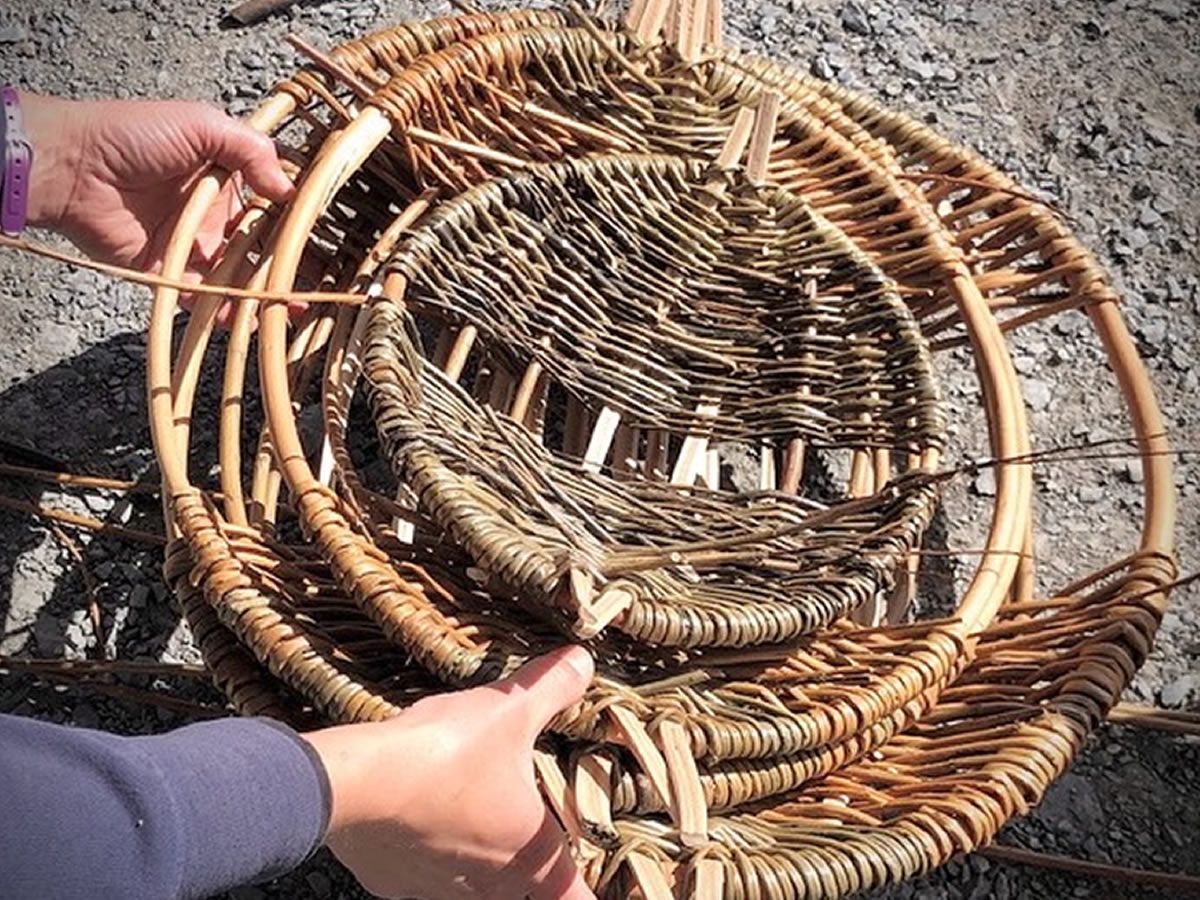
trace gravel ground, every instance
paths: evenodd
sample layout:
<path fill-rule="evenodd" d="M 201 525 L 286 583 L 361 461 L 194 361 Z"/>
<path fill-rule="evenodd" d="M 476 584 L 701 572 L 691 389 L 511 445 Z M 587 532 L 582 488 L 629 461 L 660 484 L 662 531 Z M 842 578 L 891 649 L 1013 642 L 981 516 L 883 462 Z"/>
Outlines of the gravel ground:
<path fill-rule="evenodd" d="M 1199 197 L 1195 161 L 1200 135 L 1200 6 L 1183 0 L 1037 0 L 873 3 L 790 0 L 728 6 L 732 40 L 885 98 L 977 149 L 1070 212 L 1083 239 L 1109 266 L 1149 365 L 1177 448 L 1200 448 L 1197 353 L 1200 332 Z M 149 0 L 11 0 L 0 8 L 0 74 L 30 88 L 78 97 L 161 96 L 207 98 L 241 113 L 296 61 L 282 36 L 292 29 L 325 46 L 392 21 L 447 12 L 445 4 L 370 0 L 301 4 L 294 13 L 239 32 L 218 29 L 222 8 L 214 3 L 171 4 Z M 73 469 L 155 481 L 142 395 L 146 293 L 90 275 L 3 253 L 0 257 L 0 435 L 67 462 Z M 1111 726 L 1103 727 L 1038 809 L 1001 835 L 1007 843 L 1127 865 L 1200 873 L 1200 746 L 1194 740 Z M 24 517 L 0 512 L 0 652 L 55 658 L 88 656 L 96 648 L 81 570 L 63 539 Z M 1042 588 L 1049 591 L 1070 573 L 1134 545 L 1140 475 L 1137 465 L 1118 460 L 1047 466 L 1037 474 Z M 1040 447 L 1126 434 L 1108 377 L 1097 380 L 1099 350 L 1082 315 L 1020 333 L 1016 357 Z M 159 579 L 159 549 L 86 536 L 78 539 L 96 586 L 110 652 L 121 657 L 194 661 L 195 655 Z M 1167 896 L 970 857 L 881 896 L 934 898 Z M 159 732 L 187 717 L 22 675 L 0 675 L 0 710 L 128 733 Z M 1200 710 L 1200 596 L 1194 587 L 1177 593 L 1153 655 L 1131 686 L 1128 700 Z M 62 506 L 132 527 L 161 528 L 155 498 L 62 494 L 12 480 L 0 485 L 2 494 Z M 277 883 L 235 891 L 231 897 L 359 897 L 351 879 L 330 859 L 321 856 Z M 978 546 L 975 515 L 994 487 L 985 476 L 950 490 L 942 519 L 948 547 Z M 1179 466 L 1181 567 L 1190 572 L 1200 559 L 1200 465 L 1191 454 Z M 978 397 L 962 356 L 944 362 L 948 398 L 961 418 Z M 175 686 L 177 696 L 211 703 L 220 699 L 199 682 Z M 979 448 L 979 422 L 963 421 L 958 446 Z M 962 581 L 962 564 L 941 569 L 946 579 Z M 926 597 L 945 596 L 947 583 L 930 582 Z"/>

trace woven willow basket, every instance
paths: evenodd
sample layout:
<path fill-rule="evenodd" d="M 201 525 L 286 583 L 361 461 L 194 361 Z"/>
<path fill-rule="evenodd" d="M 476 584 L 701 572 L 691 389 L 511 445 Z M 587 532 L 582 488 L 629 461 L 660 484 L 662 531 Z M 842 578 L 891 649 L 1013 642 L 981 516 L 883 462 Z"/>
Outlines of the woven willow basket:
<path fill-rule="evenodd" d="M 558 591 L 530 591 L 438 516 L 404 464 L 400 500 L 371 491 L 351 465 L 348 419 L 364 347 L 395 346 L 405 332 L 380 324 L 388 315 L 414 318 L 408 348 L 426 347 L 439 369 L 484 371 L 463 389 L 410 355 L 396 358 L 492 430 L 497 447 L 526 443 L 577 475 L 621 411 L 598 477 L 611 497 L 670 496 L 652 478 L 645 424 L 678 428 L 669 458 L 707 437 L 700 474 L 708 477 L 715 438 L 752 439 L 762 464 L 761 484 L 799 508 L 817 483 L 797 465 L 819 456 L 811 434 L 800 452 L 790 431 L 737 425 L 727 434 L 686 417 L 700 405 L 692 395 L 655 418 L 559 368 L 508 321 L 430 299 L 411 248 L 457 210 L 502 191 L 484 182 L 534 180 L 530 164 L 629 168 L 628 153 L 672 153 L 681 172 L 708 172 L 743 110 L 780 94 L 779 123 L 749 191 L 793 197 L 828 227 L 825 243 L 895 290 L 935 349 L 969 343 L 977 363 L 994 455 L 1000 462 L 989 539 L 953 619 L 898 624 L 914 583 L 916 533 L 893 548 L 882 570 L 898 589 L 842 603 L 868 625 L 842 620 L 781 646 L 671 650 L 622 632 L 618 615 L 594 642 L 602 672 L 585 702 L 554 725 L 571 743 L 546 746 L 538 770 L 592 884 L 607 896 L 829 897 L 908 877 L 980 844 L 1041 796 L 1144 660 L 1172 578 L 1173 495 L 1163 428 L 1147 379 L 1102 273 L 1055 216 L 983 161 L 901 115 L 775 64 L 717 47 L 711 23 L 699 51 L 695 12 L 673 19 L 671 42 L 657 37 L 667 11 L 652 3 L 631 13 L 629 30 L 555 12 L 482 15 L 403 26 L 334 52 L 332 59 L 281 87 L 250 121 L 266 132 L 287 125 L 287 155 L 304 181 L 288 208 L 253 207 L 210 282 L 287 291 L 300 271 L 327 286 L 374 296 L 369 309 L 314 307 L 290 329 L 282 303 L 260 308 L 259 360 L 267 422 L 251 467 L 241 462 L 254 303 L 242 304 L 229 338 L 223 381 L 219 504 L 188 478 L 190 410 L 217 304 L 200 304 L 171 360 L 172 291 L 159 291 L 151 326 L 148 375 L 154 433 L 176 531 L 166 567 L 215 677 L 240 710 L 307 720 L 383 718 L 430 691 L 494 678 L 581 624 L 559 614 Z M 1023 324 L 1085 306 L 1125 397 L 1146 470 L 1141 544 L 1041 601 L 1034 596 L 1029 467 L 1017 461 L 1032 445 L 1004 340 Z M 862 438 L 834 443 L 850 454 L 846 483 L 825 507 L 872 511 L 924 455 Z M 218 174 L 202 180 L 181 216 L 164 269 L 180 273 L 199 221 L 222 181 Z M 558 426 L 532 403 L 544 372 L 577 389 Z M 735 500 L 715 476 L 682 488 L 713 516 Z M 320 382 L 321 441 L 304 443 L 296 419 Z M 421 403 L 384 402 L 374 373 L 378 419 L 401 408 L 416 423 Z M 438 262 L 464 265 L 453 235 Z M 282 541 L 294 513 L 308 538 Z M 735 197 L 742 175 L 717 165 Z M 423 438 L 451 433 L 442 423 L 425 421 Z M 525 415 L 510 415 L 531 380 Z M 893 624 L 870 628 L 890 603 Z M 470 463 L 469 446 L 445 458 Z M 553 163 L 593 153 L 598 161 Z"/>
<path fill-rule="evenodd" d="M 748 446 L 755 457 L 796 441 L 824 452 L 845 448 L 853 461 L 879 456 L 878 481 L 892 482 L 891 457 L 937 459 L 944 423 L 924 342 L 905 305 L 857 248 L 791 192 L 722 182 L 721 174 L 668 157 L 617 155 L 540 167 L 469 190 L 437 210 L 395 251 L 382 277 L 403 280 L 404 295 L 371 304 L 363 354 L 375 401 L 375 418 L 398 476 L 416 495 L 420 509 L 486 573 L 488 592 L 543 611 L 569 634 L 592 639 L 605 623 L 644 650 L 663 647 L 706 648 L 774 644 L 812 633 L 888 590 L 929 519 L 936 491 L 928 480 L 910 476 L 864 502 L 838 496 L 832 506 L 756 484 L 753 491 L 723 491 L 719 471 L 706 473 L 707 490 L 692 491 L 701 464 L 720 458 L 704 446 L 719 440 Z M 423 355 L 421 327 L 434 334 L 471 328 L 488 368 L 460 384 Z M 568 418 L 544 406 L 555 390 L 586 409 L 600 409 L 583 454 L 571 454 L 569 435 L 552 435 L 536 420 Z M 471 398 L 470 383 L 507 417 L 492 414 Z M 557 448 L 540 444 L 529 425 Z"/>

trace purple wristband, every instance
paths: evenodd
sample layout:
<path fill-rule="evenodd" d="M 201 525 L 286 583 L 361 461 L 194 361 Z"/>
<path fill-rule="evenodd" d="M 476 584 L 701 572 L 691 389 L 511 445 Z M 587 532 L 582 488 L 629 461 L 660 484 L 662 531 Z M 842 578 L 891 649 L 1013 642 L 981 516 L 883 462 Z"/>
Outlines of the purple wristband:
<path fill-rule="evenodd" d="M 33 159 L 32 146 L 23 129 L 19 99 L 16 89 L 7 85 L 0 88 L 0 147 L 3 153 L 3 167 L 0 171 L 0 231 L 11 236 L 17 236 L 23 229 L 27 221 L 28 196 Z"/>

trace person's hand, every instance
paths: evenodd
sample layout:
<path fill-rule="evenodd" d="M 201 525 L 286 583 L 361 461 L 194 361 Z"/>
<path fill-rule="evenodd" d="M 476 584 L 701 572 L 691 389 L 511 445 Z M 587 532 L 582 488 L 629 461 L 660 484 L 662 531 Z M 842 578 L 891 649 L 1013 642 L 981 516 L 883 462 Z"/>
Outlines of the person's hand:
<path fill-rule="evenodd" d="M 211 164 L 238 173 L 257 194 L 276 201 L 287 199 L 294 187 L 280 167 L 272 141 L 206 103 L 179 101 L 72 101 L 21 93 L 23 116 L 35 153 L 29 197 L 29 223 L 58 230 L 94 259 L 149 271 L 158 268 L 174 220 L 193 184 Z M 207 218 L 193 249 L 193 263 L 198 270 L 207 266 L 223 246 L 229 224 L 241 208 L 238 179 L 232 179 Z"/>
<path fill-rule="evenodd" d="M 496 898 L 500 900 L 589 900 L 594 896 L 574 866 L 559 825 L 542 800 L 535 781 L 532 748 L 539 733 L 558 712 L 579 701 L 592 677 L 592 659 L 584 649 L 572 646 L 532 661 L 510 678 L 486 686 L 424 699 L 388 722 L 325 729 L 305 736 L 326 766 L 332 790 L 332 814 L 326 843 L 369 892 L 388 898 Z"/>

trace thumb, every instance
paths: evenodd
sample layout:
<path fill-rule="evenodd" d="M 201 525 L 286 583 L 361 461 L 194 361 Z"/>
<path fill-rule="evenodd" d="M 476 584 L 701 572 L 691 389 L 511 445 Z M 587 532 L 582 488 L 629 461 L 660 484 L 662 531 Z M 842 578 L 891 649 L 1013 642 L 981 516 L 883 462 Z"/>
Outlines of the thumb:
<path fill-rule="evenodd" d="M 530 661 L 510 677 L 494 684 L 494 687 L 507 693 L 520 710 L 516 716 L 526 726 L 531 742 L 559 712 L 578 702 L 583 696 L 594 674 L 594 664 L 590 653 L 580 646 L 569 646 L 556 650 Z"/>
<path fill-rule="evenodd" d="M 215 164 L 231 172 L 241 172 L 247 184 L 259 195 L 274 201 L 285 201 L 294 192 L 294 185 L 284 173 L 279 161 L 273 141 L 265 135 L 213 108 L 203 136 L 206 153 Z"/>

